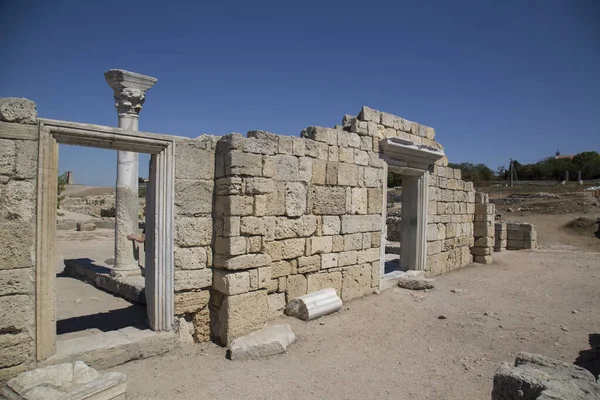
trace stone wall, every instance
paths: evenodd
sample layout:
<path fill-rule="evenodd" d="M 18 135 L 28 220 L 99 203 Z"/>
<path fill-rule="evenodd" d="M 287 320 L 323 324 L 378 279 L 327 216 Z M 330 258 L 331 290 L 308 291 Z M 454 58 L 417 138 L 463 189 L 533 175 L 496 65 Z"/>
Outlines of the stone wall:
<path fill-rule="evenodd" d="M 470 249 L 474 245 L 473 226 L 475 207 L 475 191 L 472 183 L 463 181 L 460 170 L 443 165 L 436 165 L 429 177 L 429 197 L 427 238 L 428 242 L 427 255 L 428 253 L 427 273 L 431 276 L 444 273 L 465 266 L 473 261 Z M 447 160 L 441 162 L 445 164 Z"/>
<path fill-rule="evenodd" d="M 495 235 L 494 248 L 494 252 L 501 252 L 506 250 L 507 238 L 506 222 L 499 221 L 495 223 Z"/>
<path fill-rule="evenodd" d="M 37 188 L 36 184 L 38 155 L 38 135 L 37 116 L 34 103 L 21 99 L 13 100 L 10 107 L 0 101 L 0 121 L 12 121 L 0 123 L 0 240 L 2 247 L 0 254 L 0 381 L 29 368 L 35 361 L 35 253 Z"/>
<path fill-rule="evenodd" d="M 495 205 L 489 203 L 489 195 L 477 192 L 475 197 L 475 201 L 474 246 L 471 251 L 475 262 L 487 264 L 492 263 L 492 255 L 495 242 L 494 236 L 495 230 L 494 219 L 495 221 Z"/>
<path fill-rule="evenodd" d="M 386 240 L 396 242 L 401 242 L 401 217 L 386 217 Z"/>
<path fill-rule="evenodd" d="M 175 264 L 174 280 L 175 300 L 175 316 L 182 317 L 191 327 L 196 341 L 208 341 L 210 337 L 210 319 L 208 306 L 212 284 L 213 244 L 213 215 L 215 152 L 218 137 L 203 135 L 196 139 L 178 139 L 175 145 L 175 229 L 174 236 L 175 252 L 174 256 Z"/>
<path fill-rule="evenodd" d="M 535 249 L 537 246 L 537 232 L 533 224 L 520 222 L 509 222 L 506 224 L 507 234 L 506 250 Z"/>

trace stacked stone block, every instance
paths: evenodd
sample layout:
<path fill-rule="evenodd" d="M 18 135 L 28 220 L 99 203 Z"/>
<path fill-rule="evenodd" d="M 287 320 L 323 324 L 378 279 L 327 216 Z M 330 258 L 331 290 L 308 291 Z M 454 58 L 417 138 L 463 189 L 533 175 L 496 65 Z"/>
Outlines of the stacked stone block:
<path fill-rule="evenodd" d="M 509 250 L 534 249 L 537 247 L 537 233 L 533 224 L 518 222 L 507 222 L 507 236 L 506 249 Z"/>
<path fill-rule="evenodd" d="M 35 274 L 37 185 L 38 143 L 37 115 L 34 102 L 23 99 L 1 99 L 0 105 L 0 125 L 0 240 L 2 247 L 0 254 L 0 382 L 31 367 L 35 361 Z"/>
<path fill-rule="evenodd" d="M 435 165 L 429 177 L 428 216 L 427 239 L 428 269 L 427 274 L 433 276 L 463 267 L 473 261 L 470 249 L 474 242 L 473 235 L 473 224 L 475 205 L 475 193 L 473 183 L 462 181 L 460 169 L 455 169 L 442 165 Z"/>
<path fill-rule="evenodd" d="M 213 206 L 215 152 L 217 137 L 204 135 L 196 139 L 178 139 L 176 143 L 175 162 L 175 192 L 174 201 L 175 205 L 174 260 L 175 265 L 174 278 L 175 302 L 175 314 L 193 325 L 194 336 L 197 341 L 206 341 L 210 339 L 210 315 L 208 306 L 212 284 L 213 234 L 213 222 L 212 218 Z"/>
<path fill-rule="evenodd" d="M 394 242 L 401 242 L 401 217 L 386 217 L 386 240 Z"/>
<path fill-rule="evenodd" d="M 479 263 L 488 264 L 492 262 L 492 254 L 495 243 L 494 235 L 495 233 L 495 205 L 489 203 L 489 198 L 487 194 L 476 192 L 475 197 L 474 246 L 470 249 L 473 256 L 473 261 Z"/>
<path fill-rule="evenodd" d="M 246 139 L 238 134 L 230 134 L 220 140 L 217 147 L 214 263 L 213 298 L 211 303 L 214 319 L 214 333 L 220 342 L 228 343 L 233 339 L 261 327 L 264 322 L 278 314 L 291 299 L 332 286 L 345 301 L 373 292 L 379 283 L 383 193 L 383 164 L 373 149 L 373 137 L 337 128 L 309 127 L 299 138 L 276 135 L 261 131 L 249 131 Z"/>
<path fill-rule="evenodd" d="M 506 250 L 507 242 L 507 229 L 506 222 L 499 221 L 495 223 L 495 237 L 494 252 L 501 252 Z"/>

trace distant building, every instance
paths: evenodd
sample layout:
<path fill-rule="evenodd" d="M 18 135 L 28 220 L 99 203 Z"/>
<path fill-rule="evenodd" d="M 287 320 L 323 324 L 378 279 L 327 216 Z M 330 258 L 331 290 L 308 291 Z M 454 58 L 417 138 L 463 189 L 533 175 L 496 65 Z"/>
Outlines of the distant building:
<path fill-rule="evenodd" d="M 568 159 L 573 160 L 573 159 L 575 155 L 561 155 L 559 150 L 557 150 L 555 154 L 555 159 Z"/>

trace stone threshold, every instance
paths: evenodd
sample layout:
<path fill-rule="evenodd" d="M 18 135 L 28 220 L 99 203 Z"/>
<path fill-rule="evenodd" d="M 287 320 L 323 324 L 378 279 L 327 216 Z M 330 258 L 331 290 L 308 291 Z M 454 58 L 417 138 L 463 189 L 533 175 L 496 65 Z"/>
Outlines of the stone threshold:
<path fill-rule="evenodd" d="M 82 361 L 95 369 L 107 369 L 133 360 L 151 357 L 166 353 L 175 349 L 176 345 L 176 337 L 174 332 L 156 332 L 149 329 L 141 329 L 134 327 L 128 327 L 121 329 L 88 336 L 56 341 L 56 354 L 47 359 L 40 362 L 37 366 L 43 366 L 59 364 L 77 361 Z"/>
<path fill-rule="evenodd" d="M 84 258 L 79 259 L 68 259 L 63 261 L 65 265 L 63 274 L 89 283 L 100 289 L 127 300 L 141 304 L 146 304 L 145 289 L 145 278 L 141 276 L 114 277 L 110 275 L 110 268 L 100 265 L 94 264 L 91 260 Z"/>

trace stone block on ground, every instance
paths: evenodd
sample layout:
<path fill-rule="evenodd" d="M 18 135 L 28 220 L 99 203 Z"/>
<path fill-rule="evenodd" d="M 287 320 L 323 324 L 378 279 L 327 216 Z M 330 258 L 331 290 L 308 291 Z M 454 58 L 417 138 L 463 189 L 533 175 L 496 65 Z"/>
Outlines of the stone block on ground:
<path fill-rule="evenodd" d="M 419 290 L 432 289 L 434 288 L 433 279 L 425 278 L 425 274 L 424 271 L 408 271 L 399 278 L 398 283 L 399 287 L 411 290 Z"/>
<path fill-rule="evenodd" d="M 285 312 L 288 315 L 304 320 L 311 320 L 338 311 L 342 306 L 342 301 L 334 288 L 327 288 L 299 297 L 288 302 Z"/>
<path fill-rule="evenodd" d="M 85 221 L 87 222 L 78 222 L 76 228 L 77 231 L 92 231 L 96 230 L 96 225 L 95 223 L 90 221 Z"/>
<path fill-rule="evenodd" d="M 232 341 L 228 354 L 231 360 L 235 360 L 252 359 L 281 353 L 285 352 L 288 346 L 295 341 L 296 337 L 290 326 L 286 324 L 284 325 L 275 325 L 267 327 L 236 339 Z"/>
<path fill-rule="evenodd" d="M 539 355 L 527 353 L 519 353 L 516 358 L 514 366 L 504 363 L 499 367 L 494 376 L 493 383 L 492 400 L 549 400 L 553 399 L 586 400 L 600 399 L 600 388 L 597 384 L 594 376 L 588 371 L 578 366 L 558 361 Z"/>
<path fill-rule="evenodd" d="M 24 372 L 8 381 L 0 391 L 0 395 L 11 400 L 51 400 L 68 399 L 79 400 L 90 399 L 107 400 L 124 398 L 127 388 L 126 375 L 118 372 L 101 373 L 79 361 L 44 367 Z"/>

